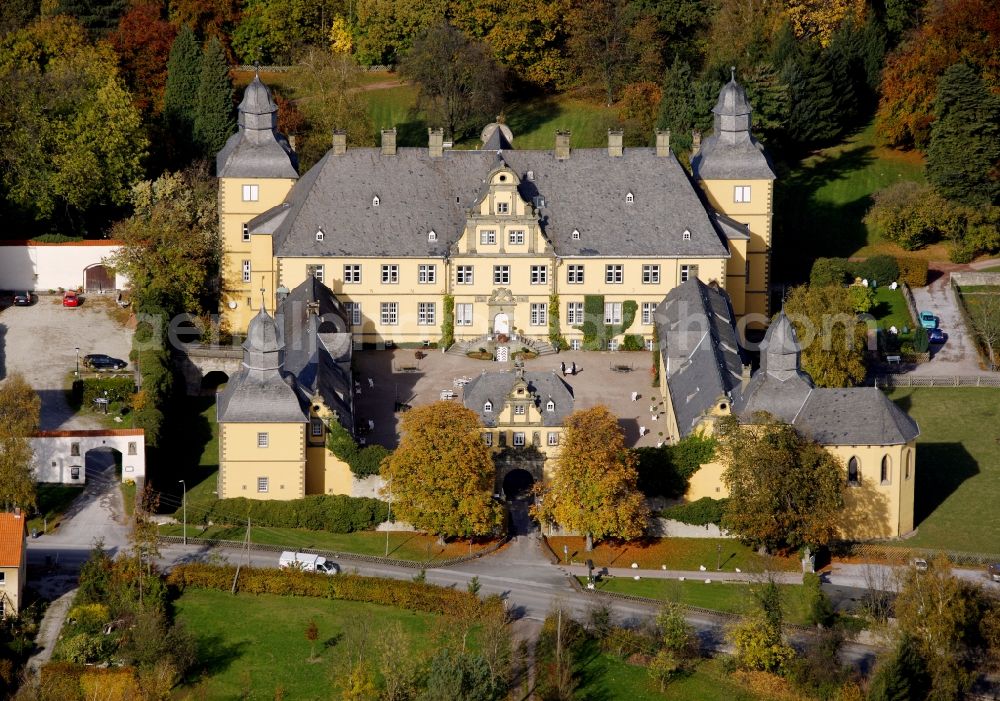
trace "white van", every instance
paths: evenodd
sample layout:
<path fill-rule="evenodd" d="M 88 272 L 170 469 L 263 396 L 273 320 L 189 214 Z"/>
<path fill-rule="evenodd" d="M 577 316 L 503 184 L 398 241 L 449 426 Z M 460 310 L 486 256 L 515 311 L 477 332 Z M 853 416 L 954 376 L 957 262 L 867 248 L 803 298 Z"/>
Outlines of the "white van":
<path fill-rule="evenodd" d="M 288 551 L 284 551 L 279 558 L 279 566 L 281 569 L 292 568 L 297 568 L 304 571 L 324 573 L 328 575 L 336 575 L 339 571 L 339 567 L 334 563 L 321 556 L 313 554 Z"/>

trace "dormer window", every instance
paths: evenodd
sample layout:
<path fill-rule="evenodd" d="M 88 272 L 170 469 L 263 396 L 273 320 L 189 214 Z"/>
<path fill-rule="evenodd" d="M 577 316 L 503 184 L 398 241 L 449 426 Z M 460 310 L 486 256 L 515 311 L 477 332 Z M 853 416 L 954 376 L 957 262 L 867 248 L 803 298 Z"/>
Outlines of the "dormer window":
<path fill-rule="evenodd" d="M 626 195 L 625 199 L 626 203 L 633 203 L 634 201 L 634 197 L 633 193 L 629 192 Z"/>
<path fill-rule="evenodd" d="M 497 208 L 497 214 L 508 214 L 509 210 L 509 203 L 505 202 L 497 202 L 496 206 Z"/>
<path fill-rule="evenodd" d="M 525 405 L 521 404 L 514 405 L 514 415 L 526 415 L 526 409 Z"/>
<path fill-rule="evenodd" d="M 691 240 L 691 233 L 689 230 L 685 229 L 682 235 L 682 240 L 688 241 Z"/>
<path fill-rule="evenodd" d="M 483 409 L 484 413 L 491 413 L 493 410 L 493 406 L 491 401 L 487 400 L 484 404 Z"/>
<path fill-rule="evenodd" d="M 373 197 L 372 202 L 372 206 L 377 208 L 380 204 L 380 199 L 377 195 Z"/>
<path fill-rule="evenodd" d="M 572 240 L 580 240 L 581 236 L 579 230 L 575 229 L 574 229 L 571 235 Z"/>
<path fill-rule="evenodd" d="M 318 229 L 315 235 L 315 237 L 316 241 L 321 242 L 323 241 L 325 237 L 324 233 L 322 229 Z"/>
<path fill-rule="evenodd" d="M 555 411 L 555 405 L 554 403 L 551 399 L 547 402 L 546 407 L 546 411 L 551 412 Z"/>
<path fill-rule="evenodd" d="M 437 240 L 437 235 L 435 231 L 431 230 L 428 234 L 428 242 L 436 242 Z"/>

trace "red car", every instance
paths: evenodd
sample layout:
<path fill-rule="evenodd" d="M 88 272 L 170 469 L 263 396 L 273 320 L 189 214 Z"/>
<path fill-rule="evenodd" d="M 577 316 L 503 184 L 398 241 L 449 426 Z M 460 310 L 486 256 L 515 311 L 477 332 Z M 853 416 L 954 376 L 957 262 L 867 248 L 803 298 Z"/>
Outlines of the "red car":
<path fill-rule="evenodd" d="M 62 303 L 63 307 L 76 307 L 80 306 L 80 299 L 76 292 L 72 291 L 66 291 L 63 296 Z"/>

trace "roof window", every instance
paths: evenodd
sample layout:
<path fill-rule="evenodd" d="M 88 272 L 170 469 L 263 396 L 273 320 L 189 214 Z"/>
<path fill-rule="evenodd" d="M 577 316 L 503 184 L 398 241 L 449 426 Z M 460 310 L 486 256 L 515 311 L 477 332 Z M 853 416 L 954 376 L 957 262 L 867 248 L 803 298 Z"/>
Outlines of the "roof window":
<path fill-rule="evenodd" d="M 380 200 L 379 196 L 375 195 L 372 200 L 372 206 L 377 208 L 380 204 Z"/>
<path fill-rule="evenodd" d="M 316 241 L 321 242 L 323 241 L 325 237 L 324 233 L 321 228 L 316 231 L 315 237 Z"/>
<path fill-rule="evenodd" d="M 634 197 L 633 193 L 629 192 L 626 195 L 625 199 L 626 203 L 633 203 L 634 201 Z"/>
<path fill-rule="evenodd" d="M 436 242 L 437 240 L 437 235 L 435 231 L 431 229 L 428 233 L 428 242 Z"/>
<path fill-rule="evenodd" d="M 682 240 L 686 241 L 691 240 L 691 233 L 689 230 L 685 229 L 682 235 Z"/>
<path fill-rule="evenodd" d="M 571 235 L 572 240 L 580 240 L 581 236 L 579 230 L 575 229 L 574 229 Z"/>
<path fill-rule="evenodd" d="M 483 409 L 484 413 L 492 412 L 493 410 L 493 406 L 491 401 L 487 400 L 484 404 Z"/>

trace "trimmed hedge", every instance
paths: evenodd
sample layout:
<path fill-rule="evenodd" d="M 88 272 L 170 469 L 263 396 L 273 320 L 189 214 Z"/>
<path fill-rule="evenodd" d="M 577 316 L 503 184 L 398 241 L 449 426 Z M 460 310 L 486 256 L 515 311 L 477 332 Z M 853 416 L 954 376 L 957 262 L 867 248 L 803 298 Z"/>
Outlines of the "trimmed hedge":
<path fill-rule="evenodd" d="M 209 508 L 204 520 L 219 524 L 245 524 L 249 513 L 254 525 L 275 528 L 297 528 L 335 533 L 347 533 L 374 529 L 388 518 L 388 504 L 377 499 L 365 497 L 352 497 L 344 495 L 312 495 L 301 499 L 289 500 L 253 500 L 244 498 L 218 499 Z M 175 516 L 180 518 L 182 509 L 177 509 Z"/>
<path fill-rule="evenodd" d="M 124 403 L 130 401 L 136 389 L 133 377 L 98 377 L 92 378 L 77 379 L 73 381 L 72 390 L 72 400 L 77 406 L 90 407 L 95 399 L 106 397 L 112 403 L 119 402 Z"/>
<path fill-rule="evenodd" d="M 430 613 L 451 615 L 460 610 L 483 611 L 484 603 L 471 593 L 421 582 L 344 574 L 333 576 L 290 569 L 254 568 L 242 567 L 237 584 L 237 591 L 252 594 L 272 594 L 286 596 L 302 596 L 371 603 Z M 214 589 L 225 591 L 231 590 L 236 570 L 235 566 L 222 566 L 199 563 L 177 565 L 167 576 L 167 583 L 182 590 L 187 587 Z"/>
<path fill-rule="evenodd" d="M 709 497 L 704 497 L 695 501 L 669 507 L 660 512 L 660 516 L 664 518 L 678 521 L 691 525 L 702 526 L 710 524 L 720 525 L 727 499 L 713 499 Z"/>
<path fill-rule="evenodd" d="M 896 259 L 899 269 L 899 280 L 911 287 L 922 287 L 927 284 L 928 276 L 928 261 L 920 258 L 906 257 L 897 257 Z"/>
<path fill-rule="evenodd" d="M 813 287 L 838 286 L 848 283 L 850 263 L 844 258 L 818 258 L 813 264 L 810 274 L 809 284 Z"/>
<path fill-rule="evenodd" d="M 443 301 L 443 309 L 441 333 L 441 339 L 440 343 L 441 347 L 447 349 L 454 343 L 454 296 L 450 295 L 445 295 Z"/>
<path fill-rule="evenodd" d="M 874 281 L 877 285 L 886 286 L 898 280 L 900 272 L 899 266 L 893 257 L 886 255 L 876 255 L 859 262 L 850 263 L 849 272 L 855 277 Z"/>

